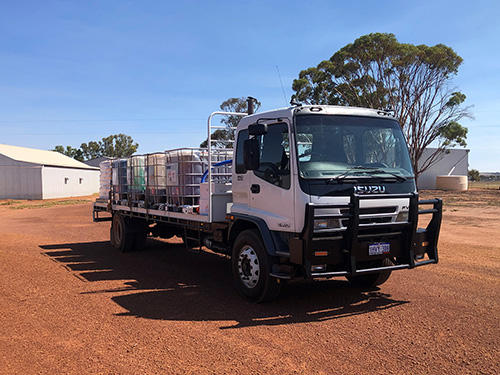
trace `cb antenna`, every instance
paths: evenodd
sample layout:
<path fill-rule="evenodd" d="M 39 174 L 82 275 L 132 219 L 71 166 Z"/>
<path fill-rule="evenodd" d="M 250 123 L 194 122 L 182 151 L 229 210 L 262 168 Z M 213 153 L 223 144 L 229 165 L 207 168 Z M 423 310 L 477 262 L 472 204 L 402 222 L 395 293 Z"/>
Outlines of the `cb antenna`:
<path fill-rule="evenodd" d="M 285 104 L 286 107 L 288 105 L 285 92 L 281 77 L 278 65 L 276 67 L 277 71 L 281 86 L 284 98 Z"/>

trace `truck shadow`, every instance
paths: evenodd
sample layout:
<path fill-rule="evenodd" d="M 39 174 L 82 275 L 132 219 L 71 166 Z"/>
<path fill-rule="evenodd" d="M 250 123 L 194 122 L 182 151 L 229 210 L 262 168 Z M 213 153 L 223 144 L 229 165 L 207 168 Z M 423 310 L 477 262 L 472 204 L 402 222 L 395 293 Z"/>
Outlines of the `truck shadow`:
<path fill-rule="evenodd" d="M 148 248 L 141 252 L 120 254 L 107 241 L 99 242 L 55 244 L 40 246 L 46 256 L 65 267 L 77 277 L 85 282 L 112 281 L 123 281 L 121 287 L 103 290 L 95 289 L 83 293 L 108 293 L 112 300 L 127 311 L 124 315 L 153 319 L 181 321 L 223 321 L 222 329 L 265 325 L 269 326 L 329 320 L 374 312 L 402 305 L 409 302 L 394 299 L 377 288 L 368 291 L 351 287 L 347 281 L 335 280 L 294 281 L 284 286 L 279 299 L 270 303 L 256 304 L 243 300 L 237 293 L 233 285 L 230 259 L 210 252 L 191 253 L 185 250 L 183 244 L 173 244 L 148 238 Z"/>

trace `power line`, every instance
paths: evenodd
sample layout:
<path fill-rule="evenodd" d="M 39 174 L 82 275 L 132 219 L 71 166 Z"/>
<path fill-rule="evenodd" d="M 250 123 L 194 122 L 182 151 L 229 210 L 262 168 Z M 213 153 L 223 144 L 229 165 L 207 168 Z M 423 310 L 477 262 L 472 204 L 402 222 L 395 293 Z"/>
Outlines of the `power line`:
<path fill-rule="evenodd" d="M 68 132 L 60 133 L 10 133 L 6 136 L 43 136 L 66 135 L 92 135 L 101 134 L 105 131 L 101 131 L 99 132 L 82 132 L 66 133 Z M 154 134 L 198 134 L 203 133 L 204 129 L 200 131 L 166 131 L 160 132 L 156 131 L 146 132 L 128 132 L 126 133 L 135 134 L 145 135 Z"/>
<path fill-rule="evenodd" d="M 206 118 L 165 118 L 161 119 L 103 119 L 85 120 L 79 119 L 57 120 L 49 120 L 45 119 L 41 120 L 0 120 L 0 123 L 29 123 L 52 122 L 56 122 L 60 123 L 67 122 L 135 122 L 158 121 L 195 121 L 206 120 Z"/>

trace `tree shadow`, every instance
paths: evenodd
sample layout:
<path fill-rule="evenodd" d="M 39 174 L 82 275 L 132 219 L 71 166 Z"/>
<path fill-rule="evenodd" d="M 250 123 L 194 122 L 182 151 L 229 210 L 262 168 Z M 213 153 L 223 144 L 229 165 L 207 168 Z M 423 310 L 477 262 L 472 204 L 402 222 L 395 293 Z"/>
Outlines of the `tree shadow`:
<path fill-rule="evenodd" d="M 107 241 L 97 242 L 41 245 L 44 254 L 65 267 L 83 281 L 92 282 L 108 280 L 123 281 L 123 287 L 115 289 L 97 290 L 88 293 L 109 293 L 113 301 L 128 311 L 122 315 L 163 320 L 188 321 L 223 321 L 227 323 L 219 327 L 223 329 L 265 325 L 269 326 L 329 320 L 373 312 L 398 306 L 409 302 L 397 300 L 375 288 L 367 291 L 352 287 L 346 280 L 322 280 L 294 281 L 284 286 L 280 298 L 276 301 L 264 304 L 255 304 L 242 299 L 237 293 L 233 285 L 230 259 L 207 251 L 196 253 L 186 251 L 182 244 L 173 244 L 149 238 L 146 251 L 131 253 L 118 253 Z"/>

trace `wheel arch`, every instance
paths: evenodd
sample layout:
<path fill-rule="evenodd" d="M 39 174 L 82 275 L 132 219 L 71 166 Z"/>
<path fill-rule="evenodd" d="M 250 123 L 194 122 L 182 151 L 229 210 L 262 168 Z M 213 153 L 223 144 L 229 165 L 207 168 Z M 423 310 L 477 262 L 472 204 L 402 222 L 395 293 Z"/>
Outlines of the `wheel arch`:
<path fill-rule="evenodd" d="M 276 256 L 276 247 L 274 242 L 272 236 L 271 232 L 263 219 L 255 217 L 241 217 L 237 215 L 233 215 L 235 219 L 232 223 L 229 229 L 228 237 L 228 241 L 231 248 L 233 247 L 237 237 L 240 233 L 246 230 L 254 229 L 258 231 L 260 235 L 267 253 L 272 256 Z"/>

